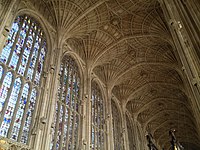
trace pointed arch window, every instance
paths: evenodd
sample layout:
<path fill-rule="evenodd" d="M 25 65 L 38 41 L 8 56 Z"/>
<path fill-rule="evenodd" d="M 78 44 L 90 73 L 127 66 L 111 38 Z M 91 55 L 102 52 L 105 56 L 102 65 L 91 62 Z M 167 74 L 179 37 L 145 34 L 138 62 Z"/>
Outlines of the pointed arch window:
<path fill-rule="evenodd" d="M 40 87 L 40 81 L 46 54 L 47 52 L 46 43 L 46 39 L 43 31 L 38 22 L 29 16 L 23 15 L 16 18 L 13 23 L 6 42 L 3 48 L 2 52 L 0 56 L 0 136 L 8 138 L 21 143 L 28 144 L 30 140 L 30 133 L 35 113 L 38 96 L 38 91 Z"/>
<path fill-rule="evenodd" d="M 91 149 L 94 150 L 104 150 L 105 148 L 105 142 L 106 130 L 105 113 L 105 106 L 101 91 L 97 83 L 96 82 L 92 82 L 92 88 L 91 86 L 92 91 L 92 95 L 91 110 L 91 145 Z"/>
<path fill-rule="evenodd" d="M 69 57 L 71 56 L 66 56 L 63 60 L 61 65 L 60 72 L 60 81 L 58 89 L 58 94 L 57 98 L 56 109 L 54 117 L 51 145 L 50 148 L 51 150 L 64 149 L 70 150 L 74 149 L 78 149 L 79 135 L 79 128 L 81 116 L 80 114 L 81 110 L 80 89 L 80 79 L 79 70 L 77 65 L 73 58 Z"/>
<path fill-rule="evenodd" d="M 129 115 L 126 115 L 126 119 L 127 129 L 128 135 L 129 145 L 129 149 L 131 150 L 135 150 L 136 148 L 135 144 L 133 143 L 135 143 L 134 138 L 134 133 L 132 124 L 128 116 Z"/>
<path fill-rule="evenodd" d="M 114 145 L 114 149 L 117 150 L 124 150 L 123 138 L 123 134 L 122 125 L 121 115 L 117 107 L 115 102 L 113 101 L 115 100 L 111 100 L 112 116 L 113 131 Z"/>

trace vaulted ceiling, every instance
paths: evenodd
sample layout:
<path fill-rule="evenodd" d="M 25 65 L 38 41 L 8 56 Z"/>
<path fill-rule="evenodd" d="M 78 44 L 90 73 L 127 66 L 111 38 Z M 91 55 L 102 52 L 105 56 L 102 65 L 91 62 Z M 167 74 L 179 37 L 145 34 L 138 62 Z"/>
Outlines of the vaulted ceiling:
<path fill-rule="evenodd" d="M 161 8 L 159 4 L 156 0 L 23 0 L 24 7 L 28 7 L 40 13 L 59 34 L 60 39 L 64 41 L 64 45 L 69 47 L 88 65 L 104 84 L 111 88 L 113 93 L 122 105 L 126 105 L 127 110 L 131 113 L 133 117 L 136 117 L 144 129 L 152 133 L 155 139 L 161 147 L 169 148 L 169 138 L 168 131 L 172 128 L 177 129 L 177 136 L 179 141 L 188 145 L 200 145 L 200 141 L 192 111 L 180 65 L 173 43 L 170 33 Z"/>

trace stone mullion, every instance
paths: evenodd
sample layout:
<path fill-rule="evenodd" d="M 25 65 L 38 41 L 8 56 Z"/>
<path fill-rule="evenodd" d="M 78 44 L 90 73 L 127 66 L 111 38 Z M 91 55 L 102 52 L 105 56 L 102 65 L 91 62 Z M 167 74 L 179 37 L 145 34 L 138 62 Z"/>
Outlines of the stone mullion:
<path fill-rule="evenodd" d="M 12 46 L 9 56 L 7 60 L 7 63 L 5 64 L 9 65 L 10 62 L 15 48 L 19 38 L 20 33 L 22 30 L 23 25 L 25 22 L 25 18 L 23 18 L 23 22 L 22 20 L 18 31 L 16 35 L 15 40 Z M 28 25 L 28 22 L 27 23 Z M 25 26 L 26 26 L 26 25 L 25 24 Z"/>
<path fill-rule="evenodd" d="M 61 133 L 59 146 L 59 150 L 63 150 L 62 149 L 63 144 L 62 146 L 63 141 L 64 129 L 65 120 L 66 110 L 67 109 L 66 106 L 66 95 L 65 93 L 65 98 L 63 102 L 64 104 L 64 110 L 62 118 L 62 122 L 63 122 L 61 131 L 63 131 Z M 62 96 L 63 91 L 64 81 L 65 73 L 66 63 L 64 63 L 63 68 L 61 82 L 60 80 L 61 84 L 61 91 L 59 100 L 62 102 L 62 98 L 63 94 Z"/>
<path fill-rule="evenodd" d="M 8 73 L 7 70 L 7 68 L 4 69 L 3 67 L 3 72 L 0 83 L 0 87 L 2 87 L 3 82 L 7 73 Z"/>
<path fill-rule="evenodd" d="M 20 142 L 23 130 L 26 116 L 29 106 L 31 94 L 32 94 L 32 85 L 29 85 L 29 92 L 27 97 L 27 101 L 25 107 L 25 108 L 22 119 L 20 129 L 18 136 L 18 140 L 16 141 Z"/>
<path fill-rule="evenodd" d="M 62 106 L 60 105 L 62 105 L 61 102 L 57 101 L 57 105 L 58 105 L 57 107 L 58 109 L 56 118 L 56 122 L 55 131 L 54 133 L 55 133 L 53 138 L 54 140 L 53 146 L 52 150 L 56 150 L 57 137 L 59 126 L 59 120 L 60 114 L 60 110 Z"/>
<path fill-rule="evenodd" d="M 42 37 L 40 38 L 42 39 L 40 45 L 38 52 L 38 55 L 36 60 L 34 72 L 33 73 L 32 82 L 34 82 L 37 70 L 37 67 L 39 62 L 41 50 L 44 43 L 42 42 L 44 42 L 44 38 Z"/>
<path fill-rule="evenodd" d="M 36 40 L 37 37 L 39 33 L 38 30 L 40 28 L 37 28 L 37 32 L 36 30 L 35 36 L 33 40 L 32 46 L 30 52 L 31 50 L 28 60 L 24 74 L 25 78 L 27 75 L 28 69 L 30 65 L 32 56 L 33 54 L 35 44 Z M 35 69 L 36 69 L 36 68 L 35 67 Z"/>
<path fill-rule="evenodd" d="M 72 131 L 72 142 L 71 147 L 74 148 L 74 139 L 75 141 L 74 137 L 74 134 L 75 130 L 74 132 L 75 128 L 76 117 L 76 113 L 75 112 L 71 112 L 73 113 L 73 118 Z"/>
<path fill-rule="evenodd" d="M 7 94 L 7 96 L 5 100 L 3 108 L 1 113 L 0 122 L 0 126 L 2 124 L 4 117 L 8 104 L 10 97 L 12 92 L 16 77 L 15 74 L 11 74 L 13 75 L 11 84 L 9 90 Z"/>
<path fill-rule="evenodd" d="M 67 127 L 68 131 L 67 129 L 66 142 L 66 150 L 68 149 L 69 139 L 70 141 L 69 136 L 69 132 L 71 120 L 70 118 L 73 116 L 71 116 L 72 110 L 71 111 L 72 107 L 71 104 L 72 106 L 72 101 L 73 87 L 73 80 L 74 74 L 73 76 L 74 70 L 71 70 L 71 80 L 70 95 L 69 102 L 68 117 L 68 126 Z M 70 65 L 69 71 L 71 69 L 72 69 Z"/>
<path fill-rule="evenodd" d="M 75 148 L 78 148 L 80 140 L 80 137 L 82 137 L 81 132 L 81 128 L 82 130 L 81 126 L 83 125 L 82 122 L 82 114 L 83 116 L 82 111 L 82 104 L 83 102 L 80 97 L 80 86 L 81 88 L 80 82 L 80 78 L 78 77 L 80 77 L 78 73 L 77 82 L 78 90 L 76 94 L 76 102 L 78 106 L 78 109 L 76 113 L 78 115 L 75 117 L 78 117 L 78 123 L 77 125 L 78 129 L 77 129 L 78 131 L 76 132 L 77 136 L 76 139 L 77 137 L 76 141 L 77 139 L 77 147 Z M 76 107 L 75 105 L 75 109 L 76 111 Z"/>
<path fill-rule="evenodd" d="M 77 86 L 75 87 L 74 100 L 74 106 L 73 119 L 72 133 L 72 148 L 74 148 L 74 142 L 75 138 L 74 140 L 75 130 L 76 116 L 76 98 L 77 90 Z M 75 75 L 75 83 L 77 83 L 77 78 L 78 80 L 77 74 L 76 72 Z"/>
<path fill-rule="evenodd" d="M 22 80 L 21 86 L 18 96 L 17 101 L 15 107 L 15 108 L 12 119 L 9 130 L 8 131 L 8 136 L 6 137 L 11 138 L 11 135 L 12 131 L 16 116 L 19 106 L 20 102 L 20 98 L 21 98 L 24 87 L 24 80 Z"/>
<path fill-rule="evenodd" d="M 32 22 L 30 20 L 30 24 L 28 23 L 27 22 L 28 26 L 28 30 L 25 38 L 24 41 L 23 45 L 21 49 L 20 54 L 16 68 L 16 71 L 17 73 L 20 66 L 23 56 L 27 41 L 30 34 L 30 31 Z M 25 25 L 25 27 L 26 27 L 26 26 Z"/>

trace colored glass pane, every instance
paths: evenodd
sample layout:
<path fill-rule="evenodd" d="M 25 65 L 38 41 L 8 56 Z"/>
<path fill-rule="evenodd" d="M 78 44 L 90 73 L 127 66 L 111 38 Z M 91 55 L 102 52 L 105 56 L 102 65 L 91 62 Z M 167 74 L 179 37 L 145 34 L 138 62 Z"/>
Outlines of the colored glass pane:
<path fill-rule="evenodd" d="M 35 68 L 36 60 L 37 60 L 38 52 L 41 42 L 41 39 L 37 34 L 36 38 L 33 50 L 33 54 L 32 54 L 28 70 L 27 75 L 27 79 L 33 80 L 32 79 Z"/>
<path fill-rule="evenodd" d="M 0 132 L 3 132 L 3 136 L 5 136 L 6 138 L 8 131 L 8 130 L 10 126 L 11 122 L 14 112 L 17 101 L 18 96 L 20 89 L 21 86 L 21 82 L 20 78 L 17 78 L 14 83 L 14 84 L 11 95 L 9 99 L 8 103 L 4 116 L 3 123 L 2 121 Z"/>
<path fill-rule="evenodd" d="M 6 98 L 7 98 L 7 94 L 10 89 L 10 87 L 12 80 L 12 73 L 10 72 L 8 72 L 5 77 L 2 85 L 0 89 L 0 112 L 1 114 Z"/>
<path fill-rule="evenodd" d="M 2 51 L 2 53 L 0 59 L 1 62 L 6 63 L 10 54 L 11 50 L 12 47 L 15 40 L 16 35 L 19 29 L 22 18 L 20 17 L 18 17 L 14 22 L 11 28 L 8 38 Z"/>
<path fill-rule="evenodd" d="M 12 55 L 11 60 L 9 64 L 9 65 L 12 69 L 16 69 L 19 58 L 21 53 L 21 51 L 25 42 L 25 39 L 28 33 L 27 33 L 29 28 L 29 24 L 27 22 L 27 17 L 26 17 L 24 22 L 22 26 L 22 28 L 19 34 L 19 37 L 15 46 L 14 47 L 14 51 Z"/>
<path fill-rule="evenodd" d="M 42 46 L 41 51 L 39 56 L 39 60 L 37 65 L 36 68 L 36 73 L 35 80 L 34 80 L 36 84 L 39 84 L 40 78 L 42 72 L 43 66 L 44 60 L 45 62 L 46 48 L 46 41 L 45 41 Z"/>
<path fill-rule="evenodd" d="M 25 84 L 22 92 L 22 96 L 20 98 L 19 106 L 17 110 L 16 117 L 15 119 L 13 128 L 12 133 L 12 137 L 10 137 L 14 140 L 18 140 L 17 139 L 21 125 L 22 119 L 24 114 L 26 103 L 27 105 L 28 98 L 27 100 L 29 91 L 29 85 L 27 84 Z"/>
<path fill-rule="evenodd" d="M 0 66 L 0 81 L 1 79 L 1 78 L 3 74 L 3 68 L 4 67 Z"/>
<path fill-rule="evenodd" d="M 29 88 L 29 84 L 32 88 L 35 86 L 33 82 L 25 83 L 26 79 L 33 81 L 32 77 L 37 78 L 37 85 L 39 85 L 40 77 L 42 73 L 43 65 L 46 53 L 46 42 L 41 42 L 46 40 L 42 30 L 37 22 L 29 16 L 24 15 L 16 18 L 11 28 L 9 33 L 8 38 L 3 49 L 0 57 L 0 61 L 5 64 L 5 70 L 0 65 L 0 77 L 2 85 L 0 89 L 0 113 L 1 111 L 0 124 L 1 128 L 0 130 L 0 134 L 7 138 L 10 138 L 19 142 L 28 144 L 29 135 L 32 119 L 36 105 L 37 93 L 35 88 L 32 92 Z M 10 67 L 15 73 L 17 75 L 12 78 L 11 72 L 3 72 L 6 70 L 10 70 Z M 37 73 L 38 69 L 37 65 L 39 62 L 42 66 L 39 72 L 39 76 Z M 16 76 L 20 76 L 21 77 L 16 79 Z M 1 76 L 5 73 L 5 77 Z M 21 82 L 22 79 L 25 82 Z"/>
<path fill-rule="evenodd" d="M 26 42 L 24 46 L 24 52 L 22 56 L 22 57 L 18 71 L 18 74 L 24 75 L 24 73 L 26 68 L 27 62 L 28 64 L 29 55 L 30 55 L 33 44 L 33 39 L 35 35 L 35 33 L 33 31 L 34 26 L 32 25 L 30 30 L 29 33 L 28 37 L 27 38 Z"/>
<path fill-rule="evenodd" d="M 37 94 L 37 93 L 36 89 L 33 89 L 31 93 L 29 104 L 28 109 L 26 113 L 25 122 L 23 129 L 21 141 L 23 143 L 27 143 L 28 139 L 29 132 L 29 128 L 31 125 L 31 118 L 32 118 L 36 102 Z"/>
<path fill-rule="evenodd" d="M 78 139 L 79 118 L 80 116 L 78 111 L 78 107 L 80 106 L 79 94 L 80 78 L 79 80 L 78 68 L 75 62 L 72 58 L 67 56 L 63 61 L 61 65 L 60 72 L 60 83 L 58 89 L 57 103 L 61 106 L 56 108 L 56 113 L 60 112 L 59 113 L 59 115 L 56 115 L 57 119 L 53 132 L 52 132 L 54 136 L 52 136 L 56 141 L 52 139 L 51 147 L 50 148 L 51 150 L 62 149 L 77 149 Z"/>

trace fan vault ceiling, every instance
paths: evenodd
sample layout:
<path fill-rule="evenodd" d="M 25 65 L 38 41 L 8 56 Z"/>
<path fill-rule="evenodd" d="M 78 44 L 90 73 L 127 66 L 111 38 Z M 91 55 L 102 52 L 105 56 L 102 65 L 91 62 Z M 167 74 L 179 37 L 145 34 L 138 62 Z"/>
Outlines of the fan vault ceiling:
<path fill-rule="evenodd" d="M 75 53 L 79 55 L 84 62 L 93 69 L 93 71 L 101 80 L 106 85 L 112 88 L 112 92 L 118 99 L 122 105 L 126 105 L 127 110 L 139 121 L 144 129 L 151 132 L 156 140 L 162 147 L 169 147 L 169 137 L 168 133 L 169 129 L 174 128 L 177 130 L 177 136 L 180 142 L 195 145 L 200 145 L 200 140 L 197 133 L 196 124 L 187 94 L 179 64 L 178 58 L 175 57 L 176 51 L 161 9 L 159 3 L 155 0 L 25 0 L 24 5 L 38 11 L 60 35 L 64 41 L 65 46 L 69 46 Z"/>

